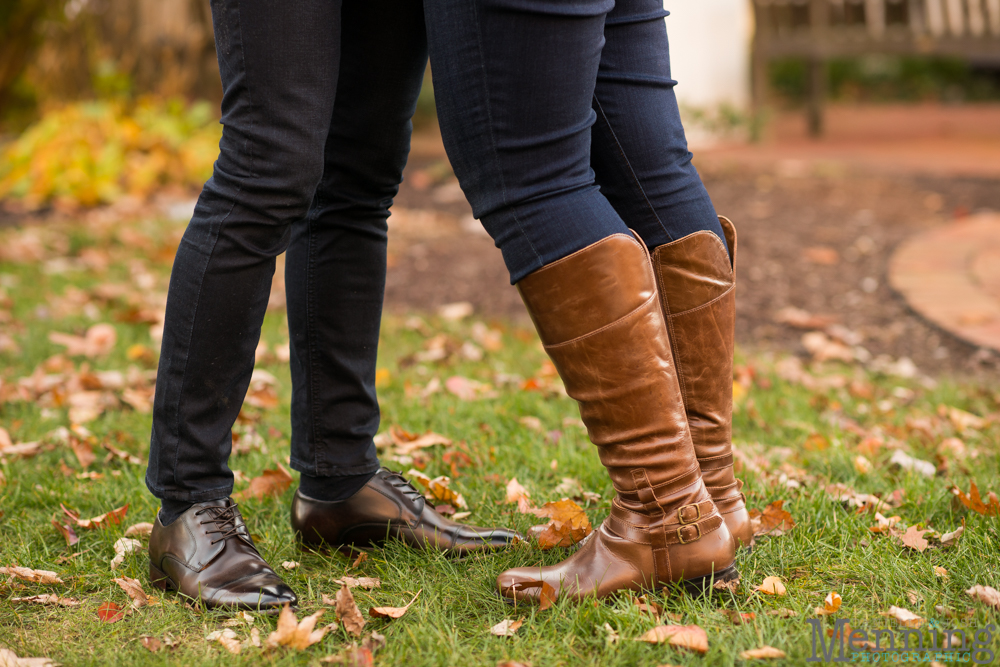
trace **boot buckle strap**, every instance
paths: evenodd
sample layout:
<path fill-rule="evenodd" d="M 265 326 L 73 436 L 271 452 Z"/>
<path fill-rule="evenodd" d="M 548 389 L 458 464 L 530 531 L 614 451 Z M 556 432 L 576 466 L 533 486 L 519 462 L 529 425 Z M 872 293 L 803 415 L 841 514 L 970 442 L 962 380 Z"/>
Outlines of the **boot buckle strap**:
<path fill-rule="evenodd" d="M 700 504 L 690 504 L 678 508 L 677 512 L 678 522 L 683 525 L 687 525 L 694 524 L 702 518 L 702 509 Z"/>
<path fill-rule="evenodd" d="M 691 524 L 686 524 L 681 526 L 676 529 L 676 535 L 680 544 L 686 544 L 701 540 L 702 534 L 700 524 L 695 523 Z M 683 530 L 687 528 L 695 528 L 695 535 L 693 538 L 685 539 Z"/>

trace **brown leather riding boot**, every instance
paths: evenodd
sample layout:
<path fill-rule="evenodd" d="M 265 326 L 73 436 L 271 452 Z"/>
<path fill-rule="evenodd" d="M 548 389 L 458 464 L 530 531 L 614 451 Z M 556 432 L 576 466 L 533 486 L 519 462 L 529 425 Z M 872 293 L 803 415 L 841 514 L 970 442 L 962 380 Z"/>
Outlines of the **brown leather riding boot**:
<path fill-rule="evenodd" d="M 346 500 L 330 502 L 310 498 L 297 491 L 292 502 L 292 527 L 303 544 L 318 546 L 324 544 L 345 551 L 379 545 L 387 539 L 398 539 L 413 547 L 439 550 L 455 556 L 465 556 L 474 552 L 494 550 L 507 547 L 521 538 L 515 531 L 502 528 L 485 528 L 457 523 L 442 516 L 429 505 L 423 495 L 398 473 L 382 468 L 362 489 Z"/>
<path fill-rule="evenodd" d="M 753 546 L 753 533 L 741 488 L 743 483 L 734 476 L 732 446 L 732 400 L 735 308 L 735 262 L 737 242 L 735 230 L 729 219 L 719 216 L 730 250 L 729 254 L 717 235 L 709 231 L 700 231 L 654 249 L 652 258 L 692 440 L 705 484 L 734 538 L 745 547 Z"/>
<path fill-rule="evenodd" d="M 157 516 L 149 541 L 150 583 L 161 590 L 173 590 L 210 608 L 221 607 L 275 613 L 285 604 L 296 605 L 297 596 L 266 563 L 257 550 L 235 502 L 228 498 L 195 504 L 169 525 L 163 526 Z"/>
<path fill-rule="evenodd" d="M 543 581 L 554 587 L 560 597 L 604 596 L 623 589 L 655 589 L 675 582 L 699 586 L 710 580 L 728 580 L 739 576 L 734 564 L 735 544 L 703 484 L 688 429 L 654 277 L 645 248 L 630 236 L 616 234 L 534 272 L 517 285 L 541 338 L 570 395 L 578 401 L 583 420 L 617 491 L 608 519 L 568 559 L 554 566 L 516 568 L 498 576 L 500 594 L 511 599 L 537 600 Z"/>

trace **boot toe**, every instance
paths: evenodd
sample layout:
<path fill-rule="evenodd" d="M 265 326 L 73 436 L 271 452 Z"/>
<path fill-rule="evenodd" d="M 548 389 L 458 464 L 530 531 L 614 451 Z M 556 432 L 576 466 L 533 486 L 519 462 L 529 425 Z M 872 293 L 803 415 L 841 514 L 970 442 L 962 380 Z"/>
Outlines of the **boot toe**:
<path fill-rule="evenodd" d="M 497 578 L 497 588 L 500 596 L 509 600 L 523 601 L 528 600 L 536 600 L 540 597 L 541 588 L 537 586 L 528 587 L 524 585 L 533 582 L 537 583 L 542 580 L 541 567 L 522 567 L 508 570 L 501 573 Z"/>
<path fill-rule="evenodd" d="M 492 550 L 505 548 L 524 540 L 523 536 L 513 530 L 504 528 L 484 528 L 473 526 L 463 526 L 455 536 L 454 548 L 465 552 L 477 550 Z"/>

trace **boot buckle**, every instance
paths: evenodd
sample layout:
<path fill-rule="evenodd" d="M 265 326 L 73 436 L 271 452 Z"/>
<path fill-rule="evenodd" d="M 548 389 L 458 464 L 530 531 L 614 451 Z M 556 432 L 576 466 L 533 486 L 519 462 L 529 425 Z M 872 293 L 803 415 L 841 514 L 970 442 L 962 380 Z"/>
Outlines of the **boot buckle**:
<path fill-rule="evenodd" d="M 683 525 L 687 525 L 694 524 L 702 518 L 701 506 L 698 504 L 691 504 L 680 507 L 677 511 L 678 522 Z M 685 511 L 691 508 L 695 508 L 696 514 L 693 519 L 688 520 L 685 515 Z"/>
<path fill-rule="evenodd" d="M 700 524 L 688 524 L 680 526 L 675 530 L 680 544 L 686 544 L 701 540 L 702 534 Z M 682 529 L 693 526 L 696 530 L 696 538 L 685 540 Z"/>

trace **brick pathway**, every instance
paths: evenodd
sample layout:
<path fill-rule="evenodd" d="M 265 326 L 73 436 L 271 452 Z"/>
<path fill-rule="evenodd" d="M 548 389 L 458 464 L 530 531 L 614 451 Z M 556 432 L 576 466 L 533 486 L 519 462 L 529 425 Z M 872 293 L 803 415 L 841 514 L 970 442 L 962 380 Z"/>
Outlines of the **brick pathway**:
<path fill-rule="evenodd" d="M 954 335 L 975 345 L 1000 351 L 1000 214 L 981 214 L 968 217 L 945 226 L 931 229 L 907 240 L 895 251 L 890 264 L 889 276 L 892 287 L 903 296 L 916 312 Z"/>

